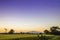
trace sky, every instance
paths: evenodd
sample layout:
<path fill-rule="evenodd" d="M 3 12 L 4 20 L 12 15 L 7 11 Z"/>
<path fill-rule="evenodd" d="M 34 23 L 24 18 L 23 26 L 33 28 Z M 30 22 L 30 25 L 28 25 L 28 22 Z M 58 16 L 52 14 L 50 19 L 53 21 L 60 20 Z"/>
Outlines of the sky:
<path fill-rule="evenodd" d="M 38 31 L 42 32 L 43 30 L 48 29 L 52 26 L 60 26 L 60 0 L 0 0 L 0 30 L 1 28 L 0 32 L 2 32 L 3 31 L 4 33 L 4 28 L 7 28 L 8 30 L 13 29 L 17 32 L 25 31 L 23 32 L 28 31 Z"/>

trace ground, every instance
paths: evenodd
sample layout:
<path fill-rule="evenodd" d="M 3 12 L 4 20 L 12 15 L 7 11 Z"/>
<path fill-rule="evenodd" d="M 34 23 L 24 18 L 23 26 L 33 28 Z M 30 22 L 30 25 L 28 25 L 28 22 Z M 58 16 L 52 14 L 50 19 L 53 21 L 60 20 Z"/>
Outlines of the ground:
<path fill-rule="evenodd" d="M 41 37 L 41 35 L 38 36 L 37 34 L 0 34 L 0 40 L 46 40 L 44 39 L 49 40 L 60 40 L 60 36 L 50 35 L 45 35 Z"/>

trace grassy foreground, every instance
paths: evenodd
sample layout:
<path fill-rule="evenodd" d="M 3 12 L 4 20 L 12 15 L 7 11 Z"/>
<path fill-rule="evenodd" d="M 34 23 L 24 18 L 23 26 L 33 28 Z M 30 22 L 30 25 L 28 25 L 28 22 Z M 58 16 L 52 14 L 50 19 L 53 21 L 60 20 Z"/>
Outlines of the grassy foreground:
<path fill-rule="evenodd" d="M 36 34 L 0 34 L 0 40 L 56 40 L 60 40 L 60 36 L 49 35 L 45 35 L 45 39 L 43 37 L 42 38 L 40 34 L 38 38 L 38 35 Z"/>

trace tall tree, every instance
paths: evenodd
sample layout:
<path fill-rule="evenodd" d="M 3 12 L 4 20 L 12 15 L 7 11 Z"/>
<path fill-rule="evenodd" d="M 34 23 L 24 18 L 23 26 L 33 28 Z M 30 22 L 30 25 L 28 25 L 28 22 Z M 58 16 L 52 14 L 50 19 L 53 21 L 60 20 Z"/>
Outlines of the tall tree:
<path fill-rule="evenodd" d="M 9 34 L 13 34 L 14 32 L 14 30 L 12 28 L 9 32 Z"/>
<path fill-rule="evenodd" d="M 4 28 L 5 32 L 6 34 L 7 32 L 7 28 Z"/>
<path fill-rule="evenodd" d="M 57 26 L 53 26 L 50 28 L 51 34 L 55 34 L 56 35 L 60 34 L 60 31 L 57 30 L 60 30 L 60 28 Z"/>
<path fill-rule="evenodd" d="M 45 35 L 46 34 L 49 34 L 49 31 L 48 30 L 44 30 Z"/>

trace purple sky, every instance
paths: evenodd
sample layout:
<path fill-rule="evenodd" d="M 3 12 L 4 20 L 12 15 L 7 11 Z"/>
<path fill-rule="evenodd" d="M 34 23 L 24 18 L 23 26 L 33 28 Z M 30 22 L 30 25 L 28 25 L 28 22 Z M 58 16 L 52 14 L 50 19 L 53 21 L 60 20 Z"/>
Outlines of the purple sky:
<path fill-rule="evenodd" d="M 0 26 L 4 25 L 3 26 L 5 27 L 13 25 L 13 26 L 19 26 L 19 28 L 24 29 L 24 28 L 26 29 L 30 28 L 28 29 L 34 30 L 37 28 L 39 28 L 44 27 L 48 25 L 52 26 L 55 25 L 60 26 L 60 0 L 0 0 Z M 19 29 L 17 27 L 15 28 Z M 15 27 L 10 27 L 13 28 Z M 34 28 L 35 29 L 33 29 L 33 28 Z"/>

